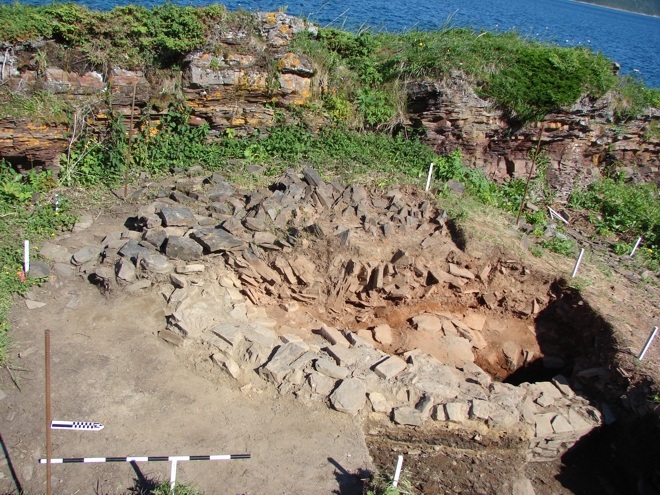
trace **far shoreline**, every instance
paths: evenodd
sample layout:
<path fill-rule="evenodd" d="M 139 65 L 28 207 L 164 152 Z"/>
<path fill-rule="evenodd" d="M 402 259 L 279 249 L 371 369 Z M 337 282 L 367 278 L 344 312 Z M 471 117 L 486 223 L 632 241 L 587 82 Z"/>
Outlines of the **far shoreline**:
<path fill-rule="evenodd" d="M 584 0 L 568 0 L 577 3 L 585 4 L 603 8 L 612 10 L 640 15 L 657 19 L 660 19 L 660 15 L 649 14 L 618 8 L 600 4 L 599 3 L 591 2 Z"/>

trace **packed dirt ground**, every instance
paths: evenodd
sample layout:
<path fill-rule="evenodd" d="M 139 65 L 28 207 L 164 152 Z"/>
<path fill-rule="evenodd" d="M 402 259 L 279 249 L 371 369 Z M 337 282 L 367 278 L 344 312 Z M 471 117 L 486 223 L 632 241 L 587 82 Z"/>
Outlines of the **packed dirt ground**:
<path fill-rule="evenodd" d="M 301 252 L 321 266 L 325 282 L 314 295 L 292 286 L 268 293 L 240 265 L 233 264 L 254 306 L 264 308 L 278 335 L 312 339 L 321 324 L 347 329 L 367 338 L 378 325 L 389 325 L 392 340 L 375 340 L 376 349 L 396 356 L 417 349 L 445 363 L 452 360 L 442 349 L 448 338 L 422 330 L 413 318 L 421 314 L 449 315 L 463 337 L 471 338 L 475 363 L 497 380 L 518 384 L 587 370 L 577 391 L 603 413 L 603 424 L 560 459 L 528 463 L 527 440 L 516 430 L 467 430 L 431 420 L 420 426 L 396 425 L 367 407 L 356 416 L 332 410 L 323 402 L 297 398 L 262 380 L 235 380 L 199 346 L 176 346 L 164 340 L 168 302 L 155 287 L 128 293 L 125 286 L 99 286 L 96 268 L 80 276 L 54 272 L 48 281 L 17 302 L 12 317 L 11 365 L 3 371 L 0 429 L 8 456 L 1 470 L 0 491 L 34 493 L 45 492 L 45 467 L 36 463 L 44 454 L 44 329 L 51 329 L 53 419 L 101 421 L 106 427 L 100 432 L 53 431 L 53 457 L 156 455 L 252 454 L 249 460 L 179 463 L 177 479 L 211 493 L 362 493 L 363 481 L 375 472 L 391 474 L 399 454 L 405 455 L 406 476 L 421 493 L 587 493 L 626 494 L 634 485 L 640 494 L 654 493 L 658 475 L 624 442 L 633 435 L 653 463 L 658 447 L 651 447 L 657 430 L 648 415 L 655 411 L 652 386 L 660 359 L 660 346 L 652 346 L 641 365 L 634 359 L 656 321 L 659 305 L 656 284 L 634 280 L 614 268 L 605 276 L 599 256 L 588 260 L 581 269 L 581 280 L 590 284 L 579 293 L 567 283 L 573 261 L 550 254 L 537 259 L 520 246 L 520 235 L 496 215 L 457 222 L 443 218 L 438 227 L 387 236 L 370 228 L 380 224 L 348 225 L 353 237 L 347 246 L 333 236 L 305 235 L 303 245 L 267 253 L 266 259 L 274 266 L 273 252 L 293 256 Z M 128 464 L 53 466 L 55 493 L 136 493 L 147 484 L 139 478 L 167 480 L 169 463 L 142 463 L 137 474 Z M 125 231 L 145 199 L 134 204 L 117 200 L 90 212 L 94 220 L 89 227 L 53 241 L 73 253 L 87 245 L 99 244 L 109 233 Z M 393 272 L 383 264 L 383 280 L 377 290 L 362 292 L 341 278 L 338 268 L 353 259 L 371 270 L 379 270 L 375 258 L 387 259 L 399 251 L 429 263 Z M 433 263 L 447 263 L 479 275 L 475 280 L 455 276 L 439 281 Z M 483 336 L 459 326 L 470 315 L 484 318 Z M 431 198 L 414 189 L 405 189 L 400 197 L 420 204 Z M 357 273 L 358 287 L 376 283 L 368 272 L 367 280 Z M 439 231 L 438 241 L 417 248 Z M 627 417 L 647 417 L 631 427 Z M 27 300 L 46 304 L 29 310 Z M 176 182 L 158 185 L 176 191 Z M 331 233 L 328 223 L 317 227 Z"/>

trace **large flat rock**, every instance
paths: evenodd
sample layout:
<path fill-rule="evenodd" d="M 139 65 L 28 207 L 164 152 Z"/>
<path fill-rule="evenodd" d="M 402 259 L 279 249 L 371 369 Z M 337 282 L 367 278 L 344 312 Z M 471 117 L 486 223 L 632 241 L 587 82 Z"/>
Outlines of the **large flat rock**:
<path fill-rule="evenodd" d="M 246 244 L 244 241 L 236 237 L 225 230 L 216 228 L 211 228 L 207 229 L 200 229 L 196 230 L 190 234 L 190 237 L 210 252 L 229 251 L 240 250 L 244 248 Z"/>
<path fill-rule="evenodd" d="M 196 222 L 195 216 L 189 208 L 185 207 L 162 207 L 160 214 L 166 227 L 192 227 Z"/>
<path fill-rule="evenodd" d="M 333 407 L 337 410 L 348 414 L 355 415 L 362 409 L 366 401 L 366 387 L 362 380 L 355 378 L 350 378 L 342 381 L 335 391 L 330 396 L 330 401 Z"/>

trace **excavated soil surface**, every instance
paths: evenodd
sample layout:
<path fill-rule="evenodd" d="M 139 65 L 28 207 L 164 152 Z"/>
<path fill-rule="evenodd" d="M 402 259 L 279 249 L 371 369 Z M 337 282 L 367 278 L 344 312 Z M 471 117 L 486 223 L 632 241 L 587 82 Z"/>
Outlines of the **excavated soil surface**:
<path fill-rule="evenodd" d="M 172 346 L 157 336 L 166 327 L 167 301 L 155 290 L 141 291 L 138 297 L 115 286 L 101 291 L 87 280 L 92 272 L 68 278 L 55 276 L 28 296 L 47 305 L 30 311 L 20 299 L 12 313 L 14 374 L 22 389 L 13 386 L 5 369 L 3 379 L 4 398 L 0 404 L 0 431 L 9 456 L 1 471 L 0 492 L 44 492 L 44 468 L 35 462 L 44 455 L 43 331 L 52 329 L 53 419 L 99 421 L 106 425 L 101 432 L 54 432 L 54 457 L 252 453 L 250 461 L 180 463 L 179 478 L 210 493 L 361 493 L 362 480 L 372 472 L 392 472 L 398 454 L 405 454 L 407 474 L 421 493 L 512 493 L 516 482 L 529 479 L 537 493 L 626 493 L 604 473 L 593 490 L 579 481 L 582 469 L 597 468 L 585 461 L 580 445 L 562 461 L 526 463 L 524 438 L 485 430 L 470 433 L 435 423 L 419 428 L 397 426 L 367 414 L 354 417 L 331 410 L 322 403 L 303 404 L 269 386 L 241 387 L 198 349 Z M 413 318 L 421 314 L 438 315 L 457 324 L 468 319 L 482 321 L 459 334 L 472 341 L 475 362 L 496 379 L 520 383 L 612 364 L 614 343 L 604 324 L 580 297 L 530 262 L 500 247 L 470 251 L 458 249 L 454 229 L 443 219 L 392 237 L 374 234 L 373 225 L 350 218 L 331 219 L 319 227 L 333 234 L 351 228 L 350 244 L 339 237 L 304 234 L 302 247 L 261 252 L 272 267 L 280 256 L 293 263 L 300 254 L 314 261 L 322 282 L 307 286 L 259 284 L 234 253 L 207 258 L 210 267 L 233 269 L 250 301 L 265 309 L 278 335 L 311 336 L 321 323 L 359 333 L 387 323 L 392 329 L 392 343 L 373 342 L 380 349 L 394 355 L 417 349 L 445 361 L 442 334 L 416 329 Z M 169 465 L 140 464 L 140 475 L 124 464 L 54 466 L 56 493 L 134 493 L 147 485 L 139 477 L 168 479 Z M 91 228 L 56 240 L 72 252 L 87 244 L 98 243 L 109 233 L 125 230 L 138 206 L 125 204 L 97 215 Z M 601 394 L 594 404 L 621 390 L 615 379 L 601 374 L 577 382 L 586 394 Z M 413 189 L 402 194 L 407 201 L 421 203 L 425 198 Z M 450 274 L 451 266 L 477 274 L 470 279 Z M 403 255 L 416 261 L 397 264 Z M 435 211 L 426 218 L 438 218 L 442 212 Z M 281 305 L 295 301 L 299 309 Z M 643 484 L 648 477 L 633 473 Z M 430 237 L 434 242 L 419 246 Z"/>

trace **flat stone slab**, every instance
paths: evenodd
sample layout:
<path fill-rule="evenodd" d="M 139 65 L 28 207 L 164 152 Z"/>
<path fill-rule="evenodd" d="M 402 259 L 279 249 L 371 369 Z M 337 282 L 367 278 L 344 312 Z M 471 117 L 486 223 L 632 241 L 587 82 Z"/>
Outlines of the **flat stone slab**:
<path fill-rule="evenodd" d="M 432 333 L 437 333 L 441 331 L 442 327 L 442 323 L 439 317 L 429 314 L 421 314 L 412 318 L 413 323 L 417 326 L 417 330 L 426 331 Z"/>
<path fill-rule="evenodd" d="M 404 370 L 405 370 L 407 366 L 404 360 L 396 356 L 390 356 L 373 369 L 377 376 L 386 380 L 392 379 Z"/>
<path fill-rule="evenodd" d="M 206 192 L 206 196 L 208 196 L 211 201 L 217 201 L 227 196 L 231 196 L 234 192 L 233 188 L 228 182 L 221 181 L 214 186 Z"/>
<path fill-rule="evenodd" d="M 461 424 L 466 422 L 468 420 L 468 416 L 469 404 L 462 402 L 454 402 L 450 403 L 445 403 L 445 410 L 448 421 L 457 423 Z"/>
<path fill-rule="evenodd" d="M 70 265 L 62 263 L 55 263 L 53 267 L 54 272 L 59 276 L 64 278 L 68 278 L 74 275 L 74 269 Z"/>
<path fill-rule="evenodd" d="M 281 383 L 287 375 L 293 371 L 291 364 L 309 350 L 309 346 L 305 343 L 291 342 L 278 347 L 270 361 L 262 368 L 261 375 L 268 379 L 277 385 Z"/>
<path fill-rule="evenodd" d="M 245 247 L 246 243 L 223 229 L 215 228 L 211 229 L 200 229 L 196 230 L 190 234 L 191 239 L 193 239 L 210 252 L 229 251 L 241 250 Z"/>
<path fill-rule="evenodd" d="M 36 301 L 28 299 L 26 299 L 25 302 L 27 308 L 31 310 L 40 308 L 45 306 L 47 304 L 45 303 Z"/>
<path fill-rule="evenodd" d="M 356 363 L 357 357 L 355 353 L 350 349 L 340 344 L 336 344 L 325 349 L 330 356 L 334 358 L 338 365 L 343 366 L 350 366 Z"/>
<path fill-rule="evenodd" d="M 311 372 L 308 378 L 308 383 L 313 392 L 317 393 L 323 396 L 327 396 L 334 388 L 336 383 L 335 379 L 328 376 L 319 372 Z"/>
<path fill-rule="evenodd" d="M 65 247 L 52 243 L 48 242 L 44 242 L 39 252 L 42 256 L 48 259 L 56 262 L 63 263 L 67 262 L 71 259 L 71 255 Z"/>
<path fill-rule="evenodd" d="M 450 263 L 449 266 L 449 273 L 452 275 L 463 278 L 471 280 L 475 279 L 475 275 L 468 270 L 457 265 Z"/>
<path fill-rule="evenodd" d="M 139 256 L 143 256 L 147 253 L 152 253 L 152 250 L 139 245 L 135 240 L 130 240 L 119 250 L 118 254 L 123 257 L 130 259 L 135 265 Z"/>
<path fill-rule="evenodd" d="M 480 314 L 470 313 L 463 319 L 463 323 L 471 329 L 477 331 L 481 331 L 484 329 L 486 322 L 486 318 Z"/>
<path fill-rule="evenodd" d="M 196 218 L 190 209 L 185 207 L 162 207 L 160 213 L 160 214 L 166 227 L 192 227 L 196 222 Z"/>
<path fill-rule="evenodd" d="M 117 278 L 126 282 L 132 282 L 135 280 L 136 272 L 135 266 L 129 261 L 124 258 L 120 258 L 115 265 L 115 270 Z"/>
<path fill-rule="evenodd" d="M 49 265 L 45 263 L 40 261 L 31 261 L 30 264 L 28 275 L 31 278 L 37 279 L 46 278 L 50 276 L 50 270 Z"/>
<path fill-rule="evenodd" d="M 98 258 L 98 257 L 103 250 L 103 246 L 95 245 L 88 245 L 78 251 L 74 253 L 71 259 L 72 263 L 79 266 Z"/>
<path fill-rule="evenodd" d="M 389 414 L 391 410 L 391 406 L 384 395 L 379 392 L 372 392 L 368 394 L 368 396 L 371 403 L 373 411 L 379 413 Z"/>
<path fill-rule="evenodd" d="M 440 338 L 441 344 L 433 355 L 443 364 L 452 365 L 459 368 L 463 367 L 466 363 L 473 363 L 475 358 L 472 349 L 472 344 L 467 339 L 456 336 L 449 336 Z"/>
<path fill-rule="evenodd" d="M 350 378 L 342 381 L 335 391 L 330 396 L 330 404 L 338 411 L 353 415 L 356 415 L 363 407 L 366 401 L 366 387 L 362 380 L 355 378 Z"/>
<path fill-rule="evenodd" d="M 161 274 L 168 274 L 174 270 L 174 265 L 168 261 L 167 257 L 156 252 L 148 251 L 142 255 L 140 262 L 141 267 L 148 271 Z"/>
<path fill-rule="evenodd" d="M 349 374 L 349 370 L 343 367 L 339 366 L 328 359 L 322 358 L 315 361 L 314 367 L 318 372 L 331 378 L 338 379 L 342 379 L 346 378 Z"/>
<path fill-rule="evenodd" d="M 202 245 L 190 238 L 175 236 L 171 236 L 167 238 L 167 243 L 165 247 L 165 253 L 168 257 L 185 261 L 193 261 L 201 258 L 203 251 Z"/>
<path fill-rule="evenodd" d="M 391 327 L 387 324 L 382 324 L 377 326 L 373 330 L 373 339 L 380 343 L 384 345 L 391 345 L 393 341 Z"/>
<path fill-rule="evenodd" d="M 320 331 L 321 336 L 330 343 L 334 345 L 341 345 L 347 348 L 349 347 L 349 342 L 341 332 L 334 327 L 330 327 L 323 325 Z"/>
<path fill-rule="evenodd" d="M 423 422 L 421 414 L 417 409 L 408 406 L 404 406 L 393 409 L 392 414 L 392 418 L 395 423 L 402 425 L 421 426 Z"/>

